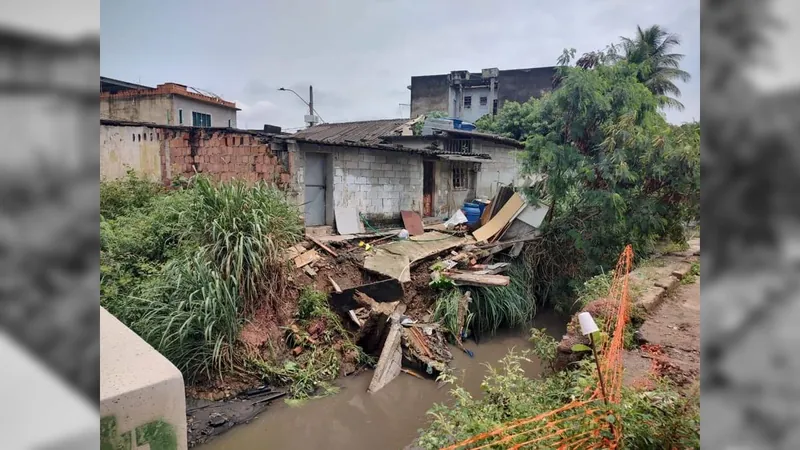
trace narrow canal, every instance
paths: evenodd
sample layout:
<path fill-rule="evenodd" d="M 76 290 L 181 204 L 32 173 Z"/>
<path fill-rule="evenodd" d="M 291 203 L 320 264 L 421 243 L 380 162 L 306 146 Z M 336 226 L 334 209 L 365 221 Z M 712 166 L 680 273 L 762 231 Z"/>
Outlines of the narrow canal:
<path fill-rule="evenodd" d="M 310 401 L 300 406 L 291 407 L 278 400 L 249 424 L 240 426 L 197 448 L 201 450 L 261 450 L 268 449 L 291 450 L 307 450 L 312 449 L 345 450 L 403 449 L 411 444 L 429 420 L 425 413 L 435 404 L 449 401 L 448 388 L 430 380 L 422 380 L 404 373 L 379 392 L 370 395 L 366 391 L 372 376 L 372 370 L 354 376 L 341 379 L 336 383 L 342 388 L 337 395 Z M 480 385 L 486 373 L 486 363 L 495 365 L 513 348 L 519 350 L 531 348 L 527 330 L 499 332 L 495 337 L 484 339 L 478 346 L 471 340 L 464 345 L 475 353 L 473 358 L 453 348 L 454 361 L 452 365 L 468 390 L 474 395 L 480 395 Z M 532 326 L 545 329 L 558 340 L 565 332 L 566 320 L 548 312 L 540 312 Z M 543 369 L 534 357 L 524 368 L 529 376 L 537 376 Z"/>

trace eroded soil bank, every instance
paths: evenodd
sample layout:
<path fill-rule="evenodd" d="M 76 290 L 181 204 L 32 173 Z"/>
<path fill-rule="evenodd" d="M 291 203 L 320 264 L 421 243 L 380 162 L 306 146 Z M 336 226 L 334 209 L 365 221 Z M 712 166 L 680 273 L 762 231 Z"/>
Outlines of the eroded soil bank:
<path fill-rule="evenodd" d="M 265 448 L 306 450 L 316 448 L 358 450 L 371 450 L 379 448 L 399 449 L 409 445 L 428 421 L 426 414 L 433 404 L 448 401 L 448 387 L 427 379 L 423 380 L 404 373 L 376 394 L 366 393 L 373 371 L 367 371 L 357 375 L 340 379 L 336 384 L 342 388 L 337 395 L 309 401 L 301 406 L 291 407 L 278 400 L 249 424 L 239 426 L 197 448 L 204 450 L 261 450 Z M 524 330 L 502 332 L 491 338 L 486 338 L 477 346 L 473 340 L 464 345 L 476 355 L 473 359 L 457 349 L 452 349 L 454 357 L 453 366 L 472 395 L 480 395 L 480 386 L 487 369 L 484 364 L 496 365 L 513 347 L 518 350 L 530 348 L 529 331 Z M 540 312 L 531 326 L 545 329 L 556 339 L 564 335 L 566 319 L 547 312 Z M 528 374 L 534 377 L 543 370 L 535 359 L 525 367 Z"/>

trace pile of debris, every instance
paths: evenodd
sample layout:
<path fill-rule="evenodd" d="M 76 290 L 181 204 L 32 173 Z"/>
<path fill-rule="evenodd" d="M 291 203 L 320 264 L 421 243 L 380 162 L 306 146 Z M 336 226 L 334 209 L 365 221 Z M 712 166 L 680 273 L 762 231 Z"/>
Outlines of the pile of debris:
<path fill-rule="evenodd" d="M 417 212 L 401 211 L 403 228 L 378 231 L 372 227 L 352 208 L 335 208 L 337 235 L 307 234 L 307 241 L 286 250 L 286 261 L 293 260 L 296 270 L 331 287 L 330 304 L 333 309 L 350 319 L 356 330 L 356 342 L 366 353 L 379 357 L 369 392 L 375 392 L 404 371 L 413 375 L 434 377 L 446 370 L 453 358 L 442 325 L 431 322 L 431 313 L 413 317 L 406 316 L 405 284 L 409 283 L 423 261 L 439 257 L 429 268 L 431 285 L 443 279 L 454 285 L 488 287 L 509 285 L 510 278 L 502 274 L 509 265 L 508 261 L 492 262 L 504 251 L 511 259 L 519 255 L 525 243 L 538 237 L 537 229 L 548 210 L 531 205 L 510 187 L 502 187 L 492 201 L 484 201 L 485 206 L 478 222 L 469 224 L 463 214 L 454 213 L 447 222 L 425 224 Z M 459 322 L 462 329 L 469 309 L 470 293 L 466 291 L 459 303 Z M 345 265 L 356 262 L 363 275 L 360 283 L 342 273 Z M 462 333 L 454 336 L 457 346 L 469 354 L 462 344 Z M 374 233 L 365 232 L 363 224 L 370 227 Z M 342 289 L 336 281 L 353 287 Z M 320 275 L 320 269 L 334 269 Z"/>

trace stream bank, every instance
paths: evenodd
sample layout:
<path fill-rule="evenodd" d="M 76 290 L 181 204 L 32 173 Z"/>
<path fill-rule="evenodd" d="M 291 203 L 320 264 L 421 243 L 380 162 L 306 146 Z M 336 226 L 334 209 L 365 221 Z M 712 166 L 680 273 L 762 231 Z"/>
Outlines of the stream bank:
<path fill-rule="evenodd" d="M 246 425 L 240 426 L 196 448 L 204 450 L 241 450 L 270 448 L 297 449 L 324 448 L 328 449 L 369 450 L 377 448 L 401 448 L 411 444 L 428 421 L 426 413 L 434 404 L 449 401 L 448 388 L 428 379 L 423 380 L 404 373 L 374 395 L 366 393 L 373 373 L 370 369 L 353 376 L 341 378 L 336 383 L 342 390 L 335 395 L 310 401 L 300 406 L 292 407 L 280 400 L 274 401 L 272 405 Z M 464 343 L 465 347 L 473 352 L 475 357 L 471 358 L 459 350 L 452 348 L 454 359 L 452 365 L 468 390 L 475 395 L 480 395 L 480 385 L 487 371 L 485 364 L 495 365 L 513 348 L 519 349 L 530 348 L 528 329 L 500 332 L 491 338 L 487 337 L 477 346 L 472 339 Z M 549 334 L 558 340 L 566 330 L 566 319 L 548 311 L 541 311 L 535 319 L 531 327 L 546 328 Z M 539 362 L 533 359 L 525 368 L 528 375 L 535 376 L 543 372 Z"/>

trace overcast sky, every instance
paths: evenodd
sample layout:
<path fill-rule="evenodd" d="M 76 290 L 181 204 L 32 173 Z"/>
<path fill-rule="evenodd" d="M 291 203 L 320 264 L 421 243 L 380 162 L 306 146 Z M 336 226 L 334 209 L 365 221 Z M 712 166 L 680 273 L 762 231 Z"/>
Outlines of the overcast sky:
<path fill-rule="evenodd" d="M 479 71 L 484 68 L 511 69 L 553 65 L 565 47 L 575 47 L 579 53 L 603 47 L 624 35 L 632 36 L 637 25 L 648 26 L 656 23 L 683 37 L 680 52 L 686 54 L 683 68 L 694 76 L 690 83 L 681 86 L 685 112 L 668 111 L 669 120 L 677 123 L 699 118 L 699 0 L 639 1 L 582 1 L 535 2 L 520 0 L 493 2 L 462 0 L 458 1 L 388 0 L 382 1 L 258 0 L 189 2 L 140 0 L 134 2 L 101 0 L 101 74 L 105 76 L 150 85 L 171 81 L 208 90 L 241 106 L 238 122 L 240 127 L 259 128 L 268 123 L 288 128 L 302 127 L 306 106 L 291 93 L 276 91 L 281 86 L 295 90 L 307 100 L 309 83 L 314 86 L 315 108 L 325 121 L 336 122 L 409 116 L 409 92 L 410 76 L 445 73 L 455 70 Z"/>
<path fill-rule="evenodd" d="M 151 85 L 171 81 L 208 90 L 240 105 L 239 127 L 259 128 L 267 123 L 289 128 L 302 126 L 306 107 L 292 93 L 276 91 L 282 86 L 296 90 L 307 100 L 309 83 L 314 85 L 315 109 L 328 122 L 408 117 L 410 97 L 410 76 L 445 73 L 454 70 L 479 71 L 484 68 L 512 69 L 553 65 L 564 48 L 575 47 L 579 53 L 600 48 L 624 35 L 633 36 L 637 25 L 658 24 L 681 36 L 683 44 L 678 51 L 686 55 L 683 66 L 694 78 L 688 83 L 680 85 L 686 110 L 667 112 L 672 123 L 699 119 L 699 0 L 625 1 L 621 0 L 536 2 L 517 0 L 493 2 L 463 0 L 457 1 L 390 0 L 380 1 L 258 0 L 189 2 L 140 0 L 134 2 L 101 0 L 101 73 L 105 76 Z"/>

